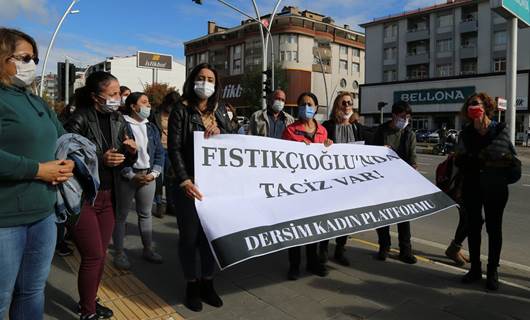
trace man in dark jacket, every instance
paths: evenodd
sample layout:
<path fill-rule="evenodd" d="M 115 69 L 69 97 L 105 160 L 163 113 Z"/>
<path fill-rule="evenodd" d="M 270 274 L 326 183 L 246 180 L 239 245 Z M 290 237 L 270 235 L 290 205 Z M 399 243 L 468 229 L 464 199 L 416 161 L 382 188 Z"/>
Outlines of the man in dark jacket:
<path fill-rule="evenodd" d="M 403 160 L 413 167 L 417 169 L 416 152 L 416 139 L 410 128 L 409 124 L 411 116 L 411 109 L 408 103 L 404 101 L 397 101 L 392 107 L 392 120 L 382 124 L 378 127 L 374 135 L 373 145 L 386 146 L 393 149 Z M 411 239 L 410 222 L 398 223 L 399 244 L 400 250 L 399 259 L 406 263 L 413 264 L 417 262 L 416 257 L 412 254 Z M 390 230 L 390 226 L 378 228 L 377 232 L 379 240 L 379 251 L 377 256 L 379 260 L 386 260 L 391 245 Z"/>

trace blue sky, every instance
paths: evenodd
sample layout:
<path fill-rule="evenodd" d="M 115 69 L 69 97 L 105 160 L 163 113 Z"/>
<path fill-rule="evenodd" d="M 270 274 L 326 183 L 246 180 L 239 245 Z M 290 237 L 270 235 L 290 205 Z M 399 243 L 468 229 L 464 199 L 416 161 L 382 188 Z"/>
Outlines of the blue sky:
<path fill-rule="evenodd" d="M 140 50 L 172 54 L 178 61 L 184 61 L 183 42 L 204 35 L 207 30 L 207 21 L 212 20 L 223 26 L 234 26 L 239 24 L 243 17 L 215 0 L 203 0 L 203 5 L 197 5 L 191 0 L 81 0 L 74 8 L 80 10 L 80 14 L 70 14 L 65 21 L 57 38 L 46 70 L 56 72 L 56 61 L 64 61 L 66 55 L 71 57 L 73 62 L 79 65 L 87 65 L 102 61 L 105 57 L 131 55 Z M 38 42 L 41 60 L 44 55 L 54 29 L 71 0 L 0 0 L 0 20 L 3 26 L 18 28 L 32 35 Z M 446 1 L 440 0 L 322 0 L 318 1 L 304 0 L 282 0 L 280 8 L 286 5 L 293 5 L 333 17 L 337 24 L 348 24 L 358 29 L 358 24 L 375 18 Z M 248 13 L 254 13 L 251 0 L 226 0 Z M 256 0 L 262 14 L 270 12 L 276 2 L 275 0 Z"/>

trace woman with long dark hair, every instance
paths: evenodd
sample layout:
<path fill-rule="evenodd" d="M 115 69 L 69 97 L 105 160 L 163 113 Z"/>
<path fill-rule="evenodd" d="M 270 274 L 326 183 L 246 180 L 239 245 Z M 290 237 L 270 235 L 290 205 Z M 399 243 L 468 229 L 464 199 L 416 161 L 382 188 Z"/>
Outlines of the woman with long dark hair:
<path fill-rule="evenodd" d="M 223 303 L 213 286 L 213 278 L 215 266 L 214 258 L 196 212 L 195 199 L 202 200 L 202 195 L 194 182 L 194 144 L 193 137 L 194 131 L 203 131 L 206 138 L 222 133 L 231 133 L 230 121 L 224 106 L 218 103 L 221 90 L 219 78 L 216 71 L 211 65 L 204 63 L 196 66 L 190 73 L 185 82 L 181 99 L 173 109 L 170 115 L 169 122 L 168 149 L 169 157 L 176 175 L 176 183 L 180 185 L 180 189 L 176 193 L 175 203 L 177 204 L 176 212 L 179 231 L 179 253 L 180 261 L 187 283 L 185 305 L 193 311 L 202 311 L 202 304 L 201 300 L 215 307 L 221 307 Z M 200 262 L 201 272 L 197 273 L 197 266 Z M 196 259 L 198 250 L 200 259 Z"/>
<path fill-rule="evenodd" d="M 135 164 L 137 159 L 136 142 L 132 139 L 133 135 L 122 115 L 117 112 L 121 104 L 119 81 L 110 73 L 99 71 L 91 74 L 87 77 L 85 86 L 76 92 L 76 110 L 65 125 L 65 130 L 83 136 L 95 144 L 98 158 L 98 165 L 100 184 L 97 196 L 93 204 L 87 201 L 83 203 L 80 215 L 73 229 L 74 241 L 81 255 L 81 261 L 78 278 L 78 288 L 80 297 L 79 310 L 82 319 L 99 319 L 112 317 L 113 312 L 99 303 L 96 296 L 103 272 L 107 248 L 111 238 L 114 227 L 116 202 L 122 168 Z"/>
<path fill-rule="evenodd" d="M 455 156 L 455 162 L 463 176 L 462 196 L 464 209 L 468 217 L 468 238 L 471 266 L 470 271 L 463 277 L 462 282 L 467 283 L 472 283 L 482 279 L 482 270 L 480 256 L 482 226 L 485 219 L 488 236 L 488 259 L 486 288 L 492 290 L 497 290 L 499 286 L 497 269 L 499 265 L 502 245 L 502 222 L 504 210 L 509 196 L 508 187 L 510 171 L 515 159 L 515 149 L 509 138 L 508 130 L 505 124 L 492 120 L 496 107 L 494 100 L 485 93 L 477 93 L 468 97 L 462 108 L 462 116 L 469 122 L 461 132 Z M 484 209 L 484 220 L 482 215 Z"/>
<path fill-rule="evenodd" d="M 312 92 L 305 92 L 300 95 L 297 101 L 298 107 L 298 120 L 288 126 L 283 132 L 282 139 L 301 142 L 308 144 L 313 143 L 322 143 L 327 146 L 333 143 L 328 137 L 326 129 L 320 124 L 314 118 L 318 111 L 319 106 L 317 97 Z M 328 272 L 326 265 L 318 258 L 317 249 L 318 243 L 306 244 L 307 271 L 311 273 L 322 277 L 327 276 Z M 300 275 L 299 269 L 301 261 L 301 246 L 288 248 L 289 260 L 290 265 L 287 276 L 289 280 L 297 280 Z"/>
<path fill-rule="evenodd" d="M 39 61 L 37 44 L 31 36 L 14 29 L 0 28 L 0 204 L 0 319 L 4 319 L 7 309 L 10 308 L 10 319 L 42 319 L 44 310 L 44 289 L 49 272 L 56 241 L 55 208 L 57 197 L 56 185 L 67 181 L 72 175 L 74 164 L 69 160 L 55 160 L 56 141 L 65 133 L 55 114 L 41 98 L 31 93 L 30 88 L 35 78 L 36 65 Z"/>
<path fill-rule="evenodd" d="M 132 201 L 134 198 L 138 219 L 138 225 L 143 246 L 143 259 L 153 263 L 163 263 L 163 258 L 153 250 L 152 231 L 152 208 L 156 186 L 156 178 L 163 172 L 164 160 L 164 151 L 161 144 L 158 130 L 154 124 L 148 121 L 151 111 L 151 106 L 148 98 L 143 92 L 134 92 L 129 95 L 125 103 L 124 117 L 130 127 L 136 141 L 138 158 L 132 166 L 123 168 L 118 197 L 118 206 L 115 229 L 113 235 L 113 242 L 115 251 L 114 264 L 119 269 L 126 270 L 130 268 L 130 263 L 124 251 L 124 241 L 126 230 L 126 222 Z"/>

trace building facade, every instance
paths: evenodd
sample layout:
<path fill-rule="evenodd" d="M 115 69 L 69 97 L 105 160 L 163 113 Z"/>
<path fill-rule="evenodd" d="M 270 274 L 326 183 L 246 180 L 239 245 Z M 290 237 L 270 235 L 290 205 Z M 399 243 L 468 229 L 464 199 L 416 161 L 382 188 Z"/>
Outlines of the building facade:
<path fill-rule="evenodd" d="M 123 57 L 111 57 L 97 64 L 90 66 L 86 72 L 86 76 L 87 76 L 96 71 L 104 71 L 112 73 L 119 81 L 121 85 L 127 86 L 133 91 L 143 91 L 146 85 L 151 84 L 154 82 L 161 83 L 166 83 L 182 92 L 182 88 L 185 80 L 185 65 L 173 60 L 171 70 L 160 70 L 153 71 L 153 69 L 145 68 L 137 66 L 137 58 L 135 54 L 131 56 Z"/>
<path fill-rule="evenodd" d="M 462 125 L 457 113 L 464 101 L 459 95 L 481 90 L 493 96 L 503 97 L 505 93 L 505 79 L 508 34 L 506 20 L 492 10 L 488 0 L 449 0 L 445 3 L 375 20 L 361 25 L 366 31 L 367 68 L 366 85 L 361 88 L 361 111 L 368 123 L 377 123 L 380 117 L 377 103 L 381 101 L 390 105 L 397 99 L 410 99 L 413 108 L 415 129 L 436 129 L 446 124 L 450 127 L 459 129 Z M 529 126 L 528 106 L 530 58 L 530 29 L 519 29 L 517 100 L 517 131 L 522 131 Z"/>
<path fill-rule="evenodd" d="M 338 92 L 345 91 L 353 93 L 357 97 L 360 84 L 364 82 L 364 66 L 365 52 L 364 34 L 352 30 L 347 26 L 335 26 L 333 19 L 310 11 L 301 11 L 295 7 L 285 7 L 275 18 L 271 29 L 272 43 L 268 48 L 268 62 L 271 69 L 271 54 L 274 53 L 275 64 L 280 65 L 284 73 L 287 84 L 286 93 L 287 93 L 286 110 L 296 115 L 296 99 L 301 92 L 311 91 L 318 97 L 321 107 L 319 111 L 320 117 L 327 118 L 328 105 L 332 103 Z M 262 46 L 258 23 L 248 20 L 233 28 L 218 27 L 214 22 L 208 22 L 208 35 L 185 42 L 186 68 L 188 72 L 199 63 L 207 62 L 213 65 L 219 73 L 223 87 L 222 100 L 240 108 L 247 108 L 246 113 L 259 106 L 254 106 L 242 96 L 244 85 L 242 81 L 244 73 L 262 71 Z M 327 85 L 327 96 L 324 82 L 325 76 Z M 269 15 L 261 19 L 270 19 Z"/>
<path fill-rule="evenodd" d="M 56 74 L 48 73 L 50 74 L 45 75 L 43 80 L 44 90 L 43 90 L 45 94 L 52 103 L 55 103 L 58 99 L 58 78 Z"/>

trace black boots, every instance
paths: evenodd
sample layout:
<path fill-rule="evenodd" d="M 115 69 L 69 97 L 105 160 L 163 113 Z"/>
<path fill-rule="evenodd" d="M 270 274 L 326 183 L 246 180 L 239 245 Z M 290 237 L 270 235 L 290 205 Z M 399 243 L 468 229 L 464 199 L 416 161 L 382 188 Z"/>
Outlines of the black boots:
<path fill-rule="evenodd" d="M 390 251 L 390 247 L 380 246 L 376 258 L 381 261 L 385 261 L 387 258 Z"/>
<path fill-rule="evenodd" d="M 213 279 L 202 279 L 200 283 L 200 295 L 203 301 L 211 306 L 219 308 L 223 305 L 223 302 L 215 290 L 213 284 Z"/>
<path fill-rule="evenodd" d="M 210 305 L 217 308 L 222 306 L 223 304 L 222 300 L 216 292 L 214 288 L 212 279 L 203 279 L 199 281 L 188 281 L 187 285 L 186 292 L 185 306 L 191 310 L 197 312 L 202 311 L 202 304 L 201 300 Z"/>
<path fill-rule="evenodd" d="M 308 263 L 307 266 L 307 271 L 313 274 L 318 276 L 323 277 L 327 276 L 329 272 L 325 264 L 315 261 L 316 262 Z"/>
<path fill-rule="evenodd" d="M 300 270 L 298 265 L 292 265 L 292 263 L 289 267 L 289 268 L 287 276 L 288 280 L 295 281 L 296 279 L 297 281 L 300 276 Z"/>
<path fill-rule="evenodd" d="M 199 281 L 195 280 L 197 281 L 189 281 L 187 282 L 185 302 L 184 303 L 187 308 L 193 311 L 198 312 L 202 310 L 202 304 L 200 296 L 200 285 Z"/>
<path fill-rule="evenodd" d="M 486 288 L 489 290 L 495 291 L 499 289 L 499 282 L 498 277 L 497 266 L 493 266 L 489 264 L 488 263 L 487 271 L 487 275 Z"/>
<path fill-rule="evenodd" d="M 464 275 L 462 279 L 462 283 L 468 284 L 476 282 L 482 279 L 482 272 L 481 265 L 472 264 L 470 269 L 469 272 Z"/>

